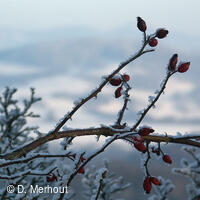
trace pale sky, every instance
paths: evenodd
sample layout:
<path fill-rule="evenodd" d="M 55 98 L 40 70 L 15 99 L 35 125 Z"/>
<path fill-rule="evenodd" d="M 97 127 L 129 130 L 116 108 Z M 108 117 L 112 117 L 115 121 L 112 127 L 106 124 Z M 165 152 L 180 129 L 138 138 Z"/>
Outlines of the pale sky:
<path fill-rule="evenodd" d="M 149 22 L 153 28 L 162 27 L 168 27 L 169 30 L 181 31 L 185 34 L 191 34 L 197 37 L 200 33 L 200 28 L 199 24 L 200 14 L 199 10 L 200 8 L 200 0 L 170 0 L 166 1 L 156 0 L 142 0 L 138 1 L 130 0 L 0 0 L 0 27 L 5 28 L 23 30 L 43 30 L 64 27 L 71 25 L 75 26 L 79 26 L 79 25 L 104 31 L 119 27 L 131 22 L 135 23 L 137 16 L 141 16 Z"/>

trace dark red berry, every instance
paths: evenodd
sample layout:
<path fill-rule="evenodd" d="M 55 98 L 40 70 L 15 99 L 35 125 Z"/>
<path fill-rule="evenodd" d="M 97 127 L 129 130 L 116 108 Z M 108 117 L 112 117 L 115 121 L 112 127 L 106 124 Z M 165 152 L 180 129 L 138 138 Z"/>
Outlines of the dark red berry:
<path fill-rule="evenodd" d="M 81 162 L 84 162 L 86 159 L 87 158 L 81 157 Z"/>
<path fill-rule="evenodd" d="M 119 86 L 122 82 L 121 78 L 117 77 L 113 77 L 109 82 L 112 86 Z"/>
<path fill-rule="evenodd" d="M 122 94 L 121 92 L 123 88 L 121 87 L 120 87 L 116 89 L 115 92 L 115 98 L 119 98 Z"/>
<path fill-rule="evenodd" d="M 142 143 L 143 142 L 143 138 L 141 136 L 137 137 L 133 136 L 132 139 L 137 142 Z"/>
<path fill-rule="evenodd" d="M 174 54 L 170 59 L 168 67 L 169 72 L 170 71 L 175 71 L 177 62 L 178 62 L 178 54 Z"/>
<path fill-rule="evenodd" d="M 130 79 L 130 76 L 126 74 L 124 74 L 123 77 L 127 83 Z"/>
<path fill-rule="evenodd" d="M 153 47 L 157 46 L 158 42 L 158 40 L 154 37 L 149 40 L 149 44 L 152 48 Z"/>
<path fill-rule="evenodd" d="M 54 173 L 50 173 L 46 178 L 47 182 L 53 182 L 55 179 L 57 182 L 57 177 Z"/>
<path fill-rule="evenodd" d="M 137 17 L 137 26 L 140 31 L 145 32 L 147 27 L 145 22 L 141 17 Z"/>
<path fill-rule="evenodd" d="M 135 141 L 134 146 L 137 150 L 141 152 L 145 152 L 146 150 L 146 148 L 144 144 L 140 142 L 136 142 Z"/>
<path fill-rule="evenodd" d="M 160 39 L 165 38 L 167 35 L 169 31 L 162 28 L 163 29 L 158 29 L 156 32 L 156 37 L 158 37 Z"/>
<path fill-rule="evenodd" d="M 150 179 L 153 184 L 156 185 L 160 186 L 161 184 L 159 180 L 155 177 L 151 177 Z"/>
<path fill-rule="evenodd" d="M 140 128 L 138 132 L 139 135 L 141 136 L 145 136 L 149 135 L 149 134 L 154 132 L 154 130 L 150 128 L 146 127 L 142 127 L 144 128 Z"/>
<path fill-rule="evenodd" d="M 178 72 L 182 73 L 186 72 L 189 68 L 190 64 L 190 62 L 185 62 L 187 63 L 183 63 L 178 66 Z"/>
<path fill-rule="evenodd" d="M 146 193 L 149 194 L 152 188 L 152 186 L 151 181 L 149 176 L 147 176 L 144 181 L 143 183 L 143 187 Z"/>
<path fill-rule="evenodd" d="M 171 157 L 169 155 L 165 154 L 162 159 L 163 159 L 164 162 L 171 164 L 172 162 Z"/>
<path fill-rule="evenodd" d="M 84 174 L 85 172 L 85 170 L 83 166 L 78 172 L 79 173 Z"/>

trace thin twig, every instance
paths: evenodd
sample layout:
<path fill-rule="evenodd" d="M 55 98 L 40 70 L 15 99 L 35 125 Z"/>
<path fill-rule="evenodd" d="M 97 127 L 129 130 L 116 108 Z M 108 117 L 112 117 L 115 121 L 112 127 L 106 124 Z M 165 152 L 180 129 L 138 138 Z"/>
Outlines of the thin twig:
<path fill-rule="evenodd" d="M 144 165 L 146 172 L 147 176 L 151 176 L 150 175 L 148 168 L 148 163 L 151 157 L 150 156 L 149 146 L 149 142 L 146 142 L 146 148 L 147 154 L 147 158 L 144 164 Z"/>
<path fill-rule="evenodd" d="M 17 160 L 12 161 L 3 163 L 0 163 L 0 167 L 4 167 L 10 165 L 17 164 L 26 163 L 34 159 L 39 158 L 55 158 L 62 157 L 66 157 L 72 160 L 74 160 L 74 157 L 70 152 L 66 154 L 57 154 L 53 155 L 47 154 L 38 154 L 34 156 L 29 157 L 29 158 Z"/>
<path fill-rule="evenodd" d="M 127 84 L 127 89 L 125 91 L 124 97 L 124 101 L 122 109 L 120 110 L 118 114 L 118 118 L 116 124 L 116 125 L 120 127 L 121 126 L 121 122 L 123 118 L 125 111 L 127 108 L 128 103 L 129 99 L 129 95 L 130 96 L 128 93 L 130 89 L 131 89 L 129 85 L 125 82 L 126 86 Z"/>
<path fill-rule="evenodd" d="M 96 200 L 98 200 L 98 198 L 102 189 L 103 185 L 103 179 L 105 178 L 107 171 L 104 171 L 101 176 L 102 176 L 102 177 L 99 182 L 99 185 L 95 199 Z"/>
<path fill-rule="evenodd" d="M 28 175 L 37 176 L 47 176 L 48 175 L 58 167 L 54 167 L 54 168 L 49 171 L 50 172 L 44 173 L 37 173 L 33 171 L 29 170 L 23 173 L 13 176 L 0 176 L 0 179 L 4 179 L 11 180 L 21 177 Z"/>
<path fill-rule="evenodd" d="M 154 99 L 147 107 L 143 112 L 138 120 L 131 130 L 132 131 L 136 130 L 136 129 L 142 121 L 148 112 L 155 104 L 161 95 L 163 93 L 167 83 L 169 79 L 176 71 L 175 71 L 171 73 L 169 71 L 163 84 L 162 87 L 157 95 Z"/>

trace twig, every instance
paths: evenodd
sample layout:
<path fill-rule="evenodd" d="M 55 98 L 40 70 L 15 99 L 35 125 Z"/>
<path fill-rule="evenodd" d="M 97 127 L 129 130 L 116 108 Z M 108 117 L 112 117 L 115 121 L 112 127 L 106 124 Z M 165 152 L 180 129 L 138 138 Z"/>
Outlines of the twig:
<path fill-rule="evenodd" d="M 4 179 L 11 180 L 21 177 L 28 175 L 39 176 L 47 176 L 48 175 L 58 167 L 54 167 L 54 168 L 49 171 L 50 172 L 44 173 L 37 173 L 33 171 L 29 170 L 23 173 L 13 176 L 0 176 L 0 179 Z"/>
<path fill-rule="evenodd" d="M 4 167 L 10 165 L 17 164 L 26 163 L 34 159 L 39 158 L 55 158 L 62 157 L 66 157 L 72 160 L 74 160 L 74 159 L 73 155 L 69 154 L 72 152 L 70 152 L 66 154 L 57 154 L 53 155 L 47 154 L 38 154 L 34 156 L 29 157 L 29 158 L 17 160 L 12 161 L 3 163 L 0 163 L 0 167 Z"/>
<path fill-rule="evenodd" d="M 120 127 L 121 126 L 121 122 L 123 118 L 125 111 L 127 108 L 128 103 L 129 99 L 129 95 L 130 96 L 128 93 L 130 89 L 131 89 L 129 85 L 124 81 L 125 85 L 126 83 L 127 89 L 125 91 L 124 97 L 124 101 L 122 109 L 120 110 L 118 114 L 118 118 L 116 123 L 117 124 L 115 125 Z"/>
<path fill-rule="evenodd" d="M 146 172 L 147 176 L 150 176 L 150 174 L 148 170 L 148 163 L 151 157 L 150 155 L 149 148 L 149 142 L 146 142 L 146 148 L 147 154 L 147 158 L 144 164 L 144 165 Z"/>
<path fill-rule="evenodd" d="M 132 131 L 136 130 L 136 129 L 142 121 L 143 119 L 151 108 L 153 107 L 163 92 L 169 79 L 176 71 L 175 71 L 171 73 L 169 71 L 164 82 L 162 86 L 162 87 L 157 95 L 154 99 L 147 107 L 143 112 L 138 120 L 131 130 Z"/>
<path fill-rule="evenodd" d="M 102 178 L 100 179 L 99 184 L 98 190 L 96 195 L 95 200 L 98 200 L 98 198 L 102 189 L 103 185 L 103 180 L 106 176 L 107 171 L 104 171 L 102 174 Z"/>

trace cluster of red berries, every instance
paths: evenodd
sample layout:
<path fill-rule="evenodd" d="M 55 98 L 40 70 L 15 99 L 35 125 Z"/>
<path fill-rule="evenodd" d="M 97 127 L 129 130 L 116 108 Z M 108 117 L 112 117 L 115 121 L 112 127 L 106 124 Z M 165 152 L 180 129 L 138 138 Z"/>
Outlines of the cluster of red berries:
<path fill-rule="evenodd" d="M 49 182 L 57 181 L 59 180 L 57 179 L 62 180 L 63 177 L 61 176 L 58 169 L 56 171 L 52 172 L 49 173 L 46 177 L 46 181 Z"/>
<path fill-rule="evenodd" d="M 158 42 L 158 40 L 156 38 L 162 39 L 166 37 L 169 32 L 169 31 L 163 28 L 159 28 L 153 36 L 149 39 L 148 44 L 152 47 L 153 47 L 157 46 Z M 145 32 L 147 28 L 146 23 L 141 17 L 137 17 L 137 26 L 140 31 Z"/>
<path fill-rule="evenodd" d="M 163 156 L 162 157 L 163 161 L 169 164 L 173 163 L 172 162 L 172 160 L 170 156 L 166 154 L 165 154 L 160 150 L 162 149 L 155 149 L 153 146 L 152 149 L 152 153 L 154 153 L 159 156 L 161 152 Z"/>
<path fill-rule="evenodd" d="M 182 73 L 186 72 L 189 68 L 190 64 L 190 62 L 184 62 L 179 64 L 177 68 L 176 66 L 178 61 L 178 54 L 175 54 L 170 58 L 168 66 L 168 70 L 172 72 L 176 71 L 176 68 L 178 72 Z"/>
<path fill-rule="evenodd" d="M 161 184 L 159 180 L 155 177 L 149 176 L 149 175 L 144 179 L 143 186 L 143 187 L 146 193 L 149 194 L 152 188 L 152 183 L 157 186 L 160 186 Z M 169 164 L 173 163 L 172 162 L 172 161 L 169 155 L 165 154 L 164 154 L 162 158 L 163 158 L 163 161 Z"/>
<path fill-rule="evenodd" d="M 133 137 L 134 147 L 139 151 L 145 153 L 146 151 L 146 147 L 143 142 L 144 142 L 143 138 L 141 137 L 145 136 L 149 135 L 149 134 L 154 132 L 154 130 L 148 127 L 142 127 L 144 128 L 140 128 L 138 131 L 138 133 L 139 137 Z"/>
<path fill-rule="evenodd" d="M 144 181 L 143 183 L 143 187 L 146 193 L 149 194 L 152 188 L 152 183 L 157 186 L 160 186 L 161 184 L 159 180 L 157 179 L 159 178 L 148 176 L 147 176 Z"/>
<path fill-rule="evenodd" d="M 148 149 L 147 148 L 149 147 L 144 145 L 144 141 L 143 137 L 148 135 L 154 132 L 154 130 L 152 128 L 148 127 L 142 127 L 137 131 L 138 135 L 137 136 L 133 136 L 132 139 L 133 139 L 134 147 L 139 151 L 143 153 L 146 153 Z M 152 182 L 155 185 L 160 186 L 161 184 L 159 180 L 155 177 L 150 176 L 148 171 L 147 174 L 147 175 L 143 183 L 143 187 L 145 191 L 147 194 L 150 193 L 150 192 L 152 188 Z M 161 152 L 163 156 L 162 157 L 163 161 L 169 164 L 173 163 L 172 162 L 172 160 L 170 156 L 166 154 L 164 154 L 160 148 L 156 149 L 153 147 L 152 148 L 152 153 L 154 153 L 158 155 L 159 156 Z M 150 153 L 149 150 L 148 152 Z"/>
<path fill-rule="evenodd" d="M 109 82 L 112 86 L 119 86 L 115 91 L 115 98 L 118 98 L 122 95 L 123 87 L 124 82 L 128 82 L 130 80 L 130 76 L 128 74 L 125 74 L 121 75 L 117 75 L 111 78 Z"/>
<path fill-rule="evenodd" d="M 160 186 L 161 184 L 159 180 L 155 177 L 154 177 L 147 175 L 145 179 L 144 178 L 143 187 L 144 189 L 147 194 L 149 194 L 152 188 L 152 183 L 157 186 Z M 163 156 L 163 161 L 169 164 L 173 163 L 172 162 L 172 161 L 169 155 L 165 154 Z"/>

